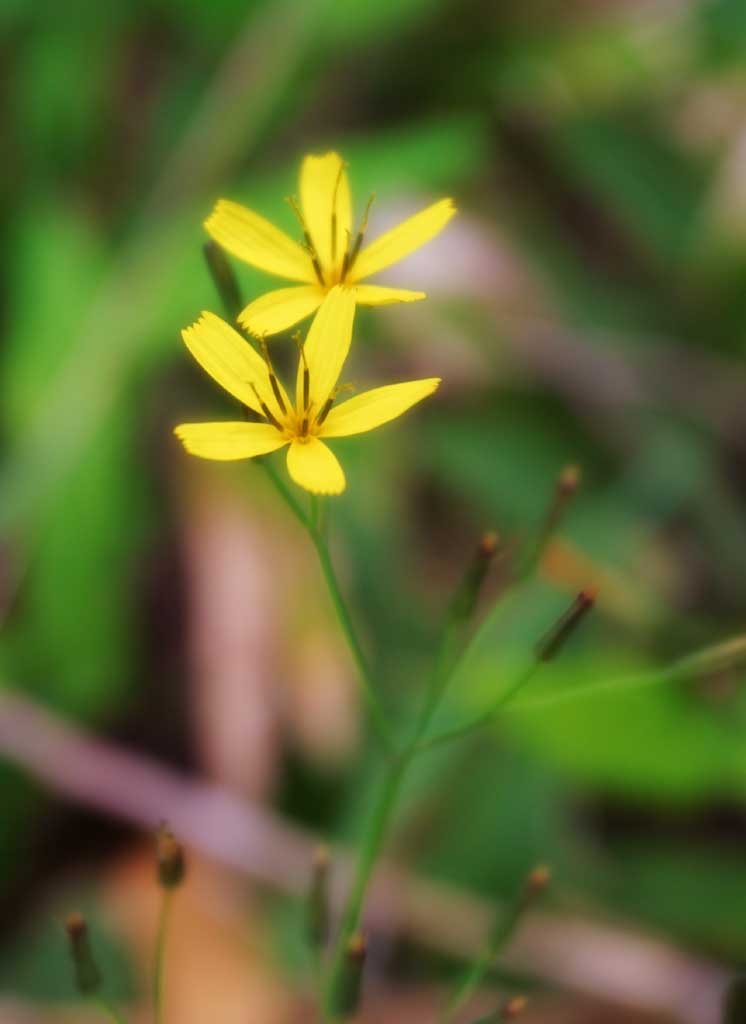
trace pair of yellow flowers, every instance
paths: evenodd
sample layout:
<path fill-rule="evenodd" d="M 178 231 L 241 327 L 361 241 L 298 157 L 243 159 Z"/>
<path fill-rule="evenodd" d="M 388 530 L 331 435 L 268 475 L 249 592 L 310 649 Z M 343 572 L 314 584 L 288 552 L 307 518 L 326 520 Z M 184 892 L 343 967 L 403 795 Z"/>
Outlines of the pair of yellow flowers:
<path fill-rule="evenodd" d="M 451 199 L 442 199 L 363 247 L 367 210 L 359 231 L 353 236 L 350 190 L 345 166 L 338 153 L 305 157 L 301 169 L 299 218 L 305 241 L 301 245 L 254 212 L 222 199 L 204 225 L 209 233 L 226 251 L 256 267 L 302 284 L 272 291 L 249 304 L 237 319 L 248 332 L 262 340 L 262 353 L 225 321 L 208 311 L 181 333 L 188 350 L 212 378 L 260 418 L 260 422 L 184 423 L 174 430 L 188 452 L 208 459 L 229 460 L 257 457 L 288 445 L 287 468 L 296 484 L 315 494 L 339 494 L 345 489 L 345 476 L 338 460 L 322 439 L 366 432 L 394 419 L 434 391 L 441 380 L 432 378 L 374 388 L 336 405 L 337 383 L 350 347 L 356 304 L 379 305 L 425 298 L 424 293 L 360 283 L 364 279 L 400 259 L 439 233 L 455 212 Z M 315 316 L 299 355 L 294 402 L 273 369 L 263 338 L 288 328 L 315 311 Z"/>

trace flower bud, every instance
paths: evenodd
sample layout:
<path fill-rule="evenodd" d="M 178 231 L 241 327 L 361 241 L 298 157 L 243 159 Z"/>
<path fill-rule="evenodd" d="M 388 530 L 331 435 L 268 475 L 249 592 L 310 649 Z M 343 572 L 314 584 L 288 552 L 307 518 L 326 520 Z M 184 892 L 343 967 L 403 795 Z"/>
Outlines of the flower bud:
<path fill-rule="evenodd" d="M 81 913 L 73 912 L 66 917 L 65 925 L 75 972 L 76 987 L 80 993 L 86 995 L 94 993 L 99 989 L 101 982 L 101 974 L 94 960 L 89 938 L 87 922 Z"/>
<path fill-rule="evenodd" d="M 331 861 L 329 848 L 321 843 L 313 852 L 311 876 L 307 900 L 307 929 L 309 942 L 313 948 L 319 948 L 325 945 L 329 930 L 329 896 L 328 892 L 329 872 Z"/>
<path fill-rule="evenodd" d="M 539 642 L 536 649 L 537 660 L 545 662 L 552 660 L 559 652 L 587 614 L 595 604 L 596 598 L 596 589 L 589 588 L 579 593 L 570 607 L 556 622 L 548 632 Z"/>
<path fill-rule="evenodd" d="M 344 965 L 340 978 L 339 988 L 335 1000 L 336 1005 L 335 1010 L 340 1018 L 345 1019 L 354 1015 L 360 1007 L 363 973 L 367 950 L 366 942 L 362 934 L 358 932 L 352 936 L 347 945 Z"/>
<path fill-rule="evenodd" d="M 499 542 L 498 534 L 492 530 L 483 534 L 474 552 L 460 584 L 451 602 L 449 613 L 449 619 L 451 623 L 456 625 L 466 623 L 473 614 L 488 572 L 498 550 Z"/>
<path fill-rule="evenodd" d="M 174 888 L 180 885 L 183 879 L 185 871 L 185 864 L 183 848 L 168 828 L 164 824 L 158 831 L 156 835 L 156 852 L 158 879 L 160 886 L 167 889 Z"/>
<path fill-rule="evenodd" d="M 746 976 L 741 976 L 734 979 L 729 986 L 726 993 L 723 1009 L 723 1024 L 742 1024 L 746 1019 Z"/>

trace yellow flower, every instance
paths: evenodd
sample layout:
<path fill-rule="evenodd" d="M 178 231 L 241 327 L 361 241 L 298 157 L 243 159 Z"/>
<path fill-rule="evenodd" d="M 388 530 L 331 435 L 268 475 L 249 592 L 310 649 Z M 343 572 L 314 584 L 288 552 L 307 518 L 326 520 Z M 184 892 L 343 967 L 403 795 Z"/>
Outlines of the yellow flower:
<path fill-rule="evenodd" d="M 221 460 L 243 459 L 263 455 L 288 445 L 287 468 L 295 483 L 315 494 L 339 494 L 345 489 L 345 475 L 336 457 L 321 438 L 346 436 L 369 431 L 395 418 L 434 391 L 441 380 L 434 378 L 395 384 L 368 390 L 335 406 L 337 382 L 350 346 L 355 306 L 353 290 L 337 286 L 330 291 L 314 319 L 299 355 L 295 403 L 291 402 L 266 353 L 262 356 L 231 326 L 213 313 L 204 312 L 199 320 L 181 333 L 187 348 L 206 371 L 230 394 L 263 418 L 263 422 L 223 422 L 180 424 L 174 431 L 188 452 L 205 458 Z"/>
<path fill-rule="evenodd" d="M 216 242 L 231 254 L 260 269 L 302 284 L 271 291 L 249 304 L 238 317 L 242 326 L 258 337 L 274 334 L 293 325 L 315 311 L 331 288 L 340 283 L 351 286 L 358 304 L 373 306 L 424 299 L 425 293 L 359 283 L 365 279 L 403 258 L 439 233 L 455 212 L 452 199 L 442 199 L 406 220 L 363 248 L 369 203 L 358 232 L 353 236 L 350 190 L 344 163 L 338 153 L 330 152 L 322 156 L 306 156 L 300 172 L 300 206 L 292 203 L 304 233 L 304 243 L 300 244 L 253 211 L 229 200 L 219 200 L 205 224 L 206 230 Z"/>

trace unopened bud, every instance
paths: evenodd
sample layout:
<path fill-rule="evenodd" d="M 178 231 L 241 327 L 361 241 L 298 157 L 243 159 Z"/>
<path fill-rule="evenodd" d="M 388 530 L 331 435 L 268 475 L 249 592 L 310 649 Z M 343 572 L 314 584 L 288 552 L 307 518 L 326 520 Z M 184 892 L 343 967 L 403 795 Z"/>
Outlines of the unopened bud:
<path fill-rule="evenodd" d="M 507 1000 L 500 1009 L 500 1013 L 499 1020 L 504 1021 L 510 1021 L 515 1019 L 523 1013 L 527 1005 L 527 1001 L 525 997 L 521 996 L 516 996 Z"/>
<path fill-rule="evenodd" d="M 538 644 L 536 650 L 537 659 L 544 662 L 552 660 L 560 651 L 568 639 L 594 605 L 596 600 L 596 589 L 588 588 L 578 594 L 570 608 L 562 615 Z"/>
<path fill-rule="evenodd" d="M 329 848 L 325 845 L 321 844 L 313 850 L 311 879 L 308 893 L 307 910 L 307 928 L 309 941 L 314 948 L 321 947 L 326 943 L 329 931 L 329 872 L 331 861 Z"/>
<path fill-rule="evenodd" d="M 515 1020 L 523 1013 L 527 1005 L 527 1001 L 525 997 L 521 996 L 515 996 L 504 1001 L 500 1007 L 492 1012 L 488 1015 L 473 1022 L 473 1024 L 500 1024 L 502 1022 Z"/>
<path fill-rule="evenodd" d="M 65 922 L 65 926 L 74 967 L 76 986 L 79 992 L 86 995 L 96 992 L 99 988 L 101 983 L 101 974 L 94 960 L 89 938 L 87 921 L 80 913 L 75 912 L 68 915 Z"/>
<path fill-rule="evenodd" d="M 203 244 L 203 253 L 214 284 L 219 294 L 226 313 L 232 319 L 236 319 L 243 306 L 242 298 L 236 276 L 229 262 L 225 251 L 213 239 Z"/>
<path fill-rule="evenodd" d="M 526 892 L 533 896 L 538 895 L 546 889 L 551 879 L 551 869 L 546 865 L 539 865 L 531 871 L 527 877 L 525 886 Z"/>
<path fill-rule="evenodd" d="M 742 1024 L 746 1019 L 746 975 L 734 979 L 730 984 L 726 992 L 723 1009 L 723 1024 Z"/>
<path fill-rule="evenodd" d="M 449 615 L 450 622 L 458 624 L 465 622 L 472 616 L 488 572 L 498 550 L 499 542 L 498 534 L 492 530 L 483 534 L 473 554 L 472 559 L 452 600 Z"/>
<path fill-rule="evenodd" d="M 578 489 L 581 479 L 581 471 L 579 466 L 575 465 L 568 465 L 563 469 L 558 478 L 556 487 L 557 495 L 565 499 L 571 497 Z"/>
<path fill-rule="evenodd" d="M 552 497 L 544 516 L 543 522 L 538 532 L 536 541 L 527 559 L 524 569 L 525 574 L 529 572 L 538 565 L 552 538 L 561 524 L 569 504 L 578 489 L 582 473 L 577 465 L 568 465 L 560 473 L 556 480 Z"/>
<path fill-rule="evenodd" d="M 183 848 L 168 828 L 164 824 L 158 831 L 156 835 L 156 852 L 158 881 L 161 886 L 168 889 L 177 887 L 181 884 L 185 871 L 185 864 Z"/>
<path fill-rule="evenodd" d="M 363 935 L 358 932 L 351 937 L 346 948 L 344 967 L 341 974 L 335 1009 L 338 1015 L 343 1019 L 354 1015 L 360 1007 L 364 966 L 367 952 L 367 946 Z"/>

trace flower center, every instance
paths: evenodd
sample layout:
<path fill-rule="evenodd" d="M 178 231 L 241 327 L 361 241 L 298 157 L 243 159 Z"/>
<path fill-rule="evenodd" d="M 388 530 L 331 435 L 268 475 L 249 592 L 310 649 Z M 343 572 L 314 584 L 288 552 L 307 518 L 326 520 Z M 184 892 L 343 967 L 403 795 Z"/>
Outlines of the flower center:
<path fill-rule="evenodd" d="M 288 197 L 287 201 L 299 222 L 303 235 L 303 247 L 309 255 L 318 283 L 326 290 L 337 284 L 344 284 L 353 267 L 362 246 L 367 229 L 370 210 L 376 194 L 370 194 L 358 231 L 353 241 L 348 230 L 347 235 L 347 242 L 339 269 L 337 269 L 337 238 L 338 230 L 337 207 L 337 195 L 343 167 L 340 167 L 333 195 L 330 229 L 331 247 L 331 266 L 324 271 L 323 263 L 314 244 L 298 201 L 293 197 Z"/>

